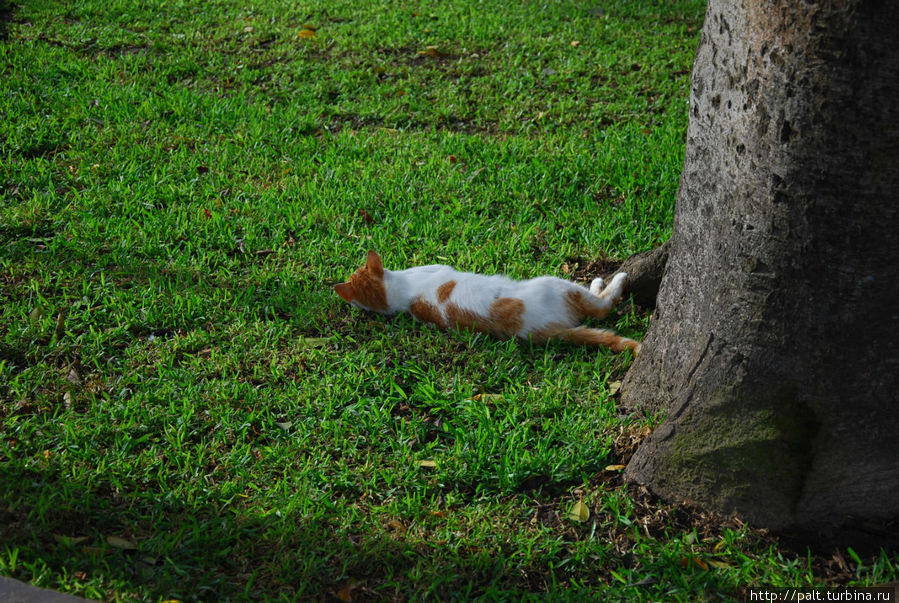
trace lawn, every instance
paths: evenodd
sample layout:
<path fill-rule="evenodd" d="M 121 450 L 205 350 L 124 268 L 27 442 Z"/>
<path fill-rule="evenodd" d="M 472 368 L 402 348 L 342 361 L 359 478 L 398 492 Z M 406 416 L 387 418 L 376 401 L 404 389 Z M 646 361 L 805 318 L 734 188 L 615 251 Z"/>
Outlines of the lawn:
<path fill-rule="evenodd" d="M 340 600 L 515 599 L 546 593 L 558 599 L 646 600 L 734 597 L 752 586 L 867 585 L 897 579 L 895 553 L 862 558 L 850 549 L 823 556 L 785 549 L 776 539 L 736 520 L 665 504 L 620 481 L 620 468 L 657 419 L 616 407 L 616 389 L 632 357 L 556 344 L 544 346 L 427 328 L 407 316 L 385 318 L 351 309 L 332 290 L 376 248 L 390 269 L 432 262 L 522 278 L 546 274 L 581 280 L 613 271 L 618 260 L 661 243 L 669 236 L 686 132 L 690 67 L 702 25 L 704 2 L 689 0 L 374 2 L 156 2 L 23 0 L 0 4 L 0 574 L 100 600 L 336 599 Z M 640 338 L 649 321 L 647 310 L 625 303 L 610 323 L 625 335 Z"/>

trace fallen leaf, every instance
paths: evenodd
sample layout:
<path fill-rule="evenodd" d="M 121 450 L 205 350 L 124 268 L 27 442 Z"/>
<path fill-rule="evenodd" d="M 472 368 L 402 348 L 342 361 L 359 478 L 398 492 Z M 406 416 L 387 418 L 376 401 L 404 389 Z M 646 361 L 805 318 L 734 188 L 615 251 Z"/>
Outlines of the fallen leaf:
<path fill-rule="evenodd" d="M 447 156 L 447 161 L 452 164 L 457 164 L 458 160 L 456 156 L 452 154 L 451 154 Z"/>
<path fill-rule="evenodd" d="M 590 516 L 590 512 L 588 507 L 582 501 L 578 501 L 573 506 L 568 516 L 568 519 L 579 522 L 584 522 L 588 520 Z"/>
<path fill-rule="evenodd" d="M 703 570 L 708 570 L 708 565 L 704 561 L 697 557 L 686 557 L 680 559 L 678 563 L 682 568 L 686 569 L 692 565 L 698 567 Z"/>
<path fill-rule="evenodd" d="M 609 396 L 613 396 L 618 393 L 622 385 L 622 381 L 614 381 L 610 383 L 609 382 L 608 386 Z"/>
<path fill-rule="evenodd" d="M 58 313 L 57 318 L 55 329 L 55 334 L 58 339 L 63 336 L 65 332 L 65 327 L 66 311 L 61 309 Z"/>
<path fill-rule="evenodd" d="M 250 33 L 254 30 L 253 26 L 247 26 L 243 28 L 243 32 L 246 33 Z"/>
<path fill-rule="evenodd" d="M 44 310 L 40 306 L 36 306 L 29 315 L 30 321 L 33 326 L 38 326 L 39 323 L 44 316 Z"/>
<path fill-rule="evenodd" d="M 720 561 L 712 559 L 705 561 L 708 565 L 717 569 L 728 569 L 732 567 L 730 564 Z"/>
<path fill-rule="evenodd" d="M 570 43 L 571 48 L 572 47 L 577 47 L 582 43 L 579 41 L 575 40 Z"/>
<path fill-rule="evenodd" d="M 337 591 L 336 595 L 339 600 L 345 603 L 350 603 L 353 599 L 353 593 L 358 587 L 352 584 L 349 584 Z"/>
<path fill-rule="evenodd" d="M 320 347 L 326 344 L 332 340 L 328 337 L 324 338 L 305 337 L 300 340 L 300 344 L 307 347 Z"/>
<path fill-rule="evenodd" d="M 503 398 L 502 394 L 488 393 L 480 393 L 473 396 L 472 400 L 477 401 L 481 401 L 485 403 L 498 401 Z"/>
<path fill-rule="evenodd" d="M 386 527 L 393 531 L 401 533 L 405 533 L 407 529 L 405 525 L 400 521 L 396 519 L 392 519 L 385 523 L 385 527 Z"/>
<path fill-rule="evenodd" d="M 275 425 L 279 428 L 285 431 L 289 430 L 292 426 L 293 422 L 288 421 L 286 422 L 275 422 Z"/>
<path fill-rule="evenodd" d="M 133 550 L 137 548 L 137 545 L 128 539 L 113 535 L 106 538 L 106 542 L 112 547 L 121 549 L 126 550 Z"/>
<path fill-rule="evenodd" d="M 567 263 L 563 263 L 561 267 L 561 272 L 566 275 L 570 273 L 570 268 L 568 264 Z"/>
<path fill-rule="evenodd" d="M 71 367 L 67 375 L 66 380 L 75 385 L 81 385 L 81 379 L 79 374 L 75 367 Z"/>
<path fill-rule="evenodd" d="M 440 511 L 429 511 L 430 515 L 434 517 L 445 518 L 448 516 L 447 511 L 443 510 L 438 510 Z"/>
<path fill-rule="evenodd" d="M 311 29 L 307 29 L 303 28 L 298 34 L 298 37 L 302 39 L 310 39 L 316 37 L 316 32 Z"/>
<path fill-rule="evenodd" d="M 63 395 L 63 405 L 67 410 L 71 410 L 73 406 L 73 400 L 72 396 L 70 392 L 65 392 Z"/>
<path fill-rule="evenodd" d="M 621 471 L 625 469 L 627 465 L 621 464 L 611 464 L 613 465 L 609 465 L 604 468 L 605 471 Z"/>
<path fill-rule="evenodd" d="M 437 46 L 427 46 L 425 50 L 419 51 L 418 55 L 427 56 L 434 58 L 439 58 L 445 56 L 445 54 L 439 50 Z"/>
<path fill-rule="evenodd" d="M 54 534 L 53 537 L 55 541 L 61 544 L 68 546 L 73 546 L 81 543 L 89 539 L 85 536 L 79 537 L 71 537 L 63 535 Z"/>
<path fill-rule="evenodd" d="M 364 209 L 360 208 L 357 213 L 363 220 L 367 224 L 373 224 L 376 220 Z"/>
<path fill-rule="evenodd" d="M 415 462 L 416 466 L 424 468 L 436 468 L 436 461 L 432 460 L 419 460 Z"/>

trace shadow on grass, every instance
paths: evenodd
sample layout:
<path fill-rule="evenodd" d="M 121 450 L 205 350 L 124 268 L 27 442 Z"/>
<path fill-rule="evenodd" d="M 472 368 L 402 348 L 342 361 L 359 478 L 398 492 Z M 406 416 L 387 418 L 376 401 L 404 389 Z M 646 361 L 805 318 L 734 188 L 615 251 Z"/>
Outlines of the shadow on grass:
<path fill-rule="evenodd" d="M 332 598 L 348 588 L 356 600 L 432 595 L 441 598 L 460 595 L 467 598 L 498 589 L 543 590 L 547 568 L 524 570 L 486 552 L 468 551 L 464 556 L 437 550 L 435 546 L 376 535 L 340 531 L 323 519 L 257 514 L 240 510 L 239 505 L 204 503 L 191 504 L 166 493 L 141 492 L 69 482 L 50 467 L 38 470 L 9 468 L 9 463 L 0 473 L 0 558 L 5 563 L 11 549 L 18 549 L 18 563 L 12 577 L 30 582 L 40 575 L 43 562 L 53 575 L 66 575 L 121 591 L 136 591 L 149 599 L 216 600 L 247 597 Z M 46 580 L 39 585 L 59 589 L 62 585 Z"/>

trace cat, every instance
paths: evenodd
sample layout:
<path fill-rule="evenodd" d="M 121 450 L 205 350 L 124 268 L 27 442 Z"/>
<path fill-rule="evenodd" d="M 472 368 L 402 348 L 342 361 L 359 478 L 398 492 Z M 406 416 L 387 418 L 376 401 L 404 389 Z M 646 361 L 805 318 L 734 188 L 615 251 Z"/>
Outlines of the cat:
<path fill-rule="evenodd" d="M 606 347 L 618 353 L 628 348 L 638 355 L 641 349 L 640 343 L 609 330 L 591 328 L 579 324 L 588 316 L 603 319 L 622 297 L 626 273 L 616 274 L 607 287 L 601 278 L 594 279 L 588 289 L 578 284 L 554 276 L 544 276 L 518 282 L 502 275 L 489 276 L 455 271 L 452 267 L 441 265 L 420 266 L 398 271 L 385 270 L 379 254 L 369 250 L 365 265 L 354 272 L 347 281 L 335 286 L 336 294 L 355 307 L 384 314 L 410 312 L 416 319 L 445 328 L 466 328 L 503 337 L 515 336 L 536 341 L 559 339 L 573 343 Z"/>

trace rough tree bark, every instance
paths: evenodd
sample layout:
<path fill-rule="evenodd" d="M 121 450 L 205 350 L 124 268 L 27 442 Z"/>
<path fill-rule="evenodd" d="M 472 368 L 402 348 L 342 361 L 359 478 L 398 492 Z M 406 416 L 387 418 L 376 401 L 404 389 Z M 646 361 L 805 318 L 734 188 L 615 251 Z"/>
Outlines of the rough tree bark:
<path fill-rule="evenodd" d="M 668 500 L 690 500 L 723 512 L 734 512 L 755 524 L 821 543 L 899 543 L 899 212 L 899 3 L 885 0 L 826 0 L 816 3 L 787 0 L 710 0 L 693 72 L 687 145 L 669 257 L 643 353 L 636 359 L 623 385 L 623 405 L 668 413 L 665 420 L 642 445 L 626 469 L 625 479 L 645 485 Z"/>

